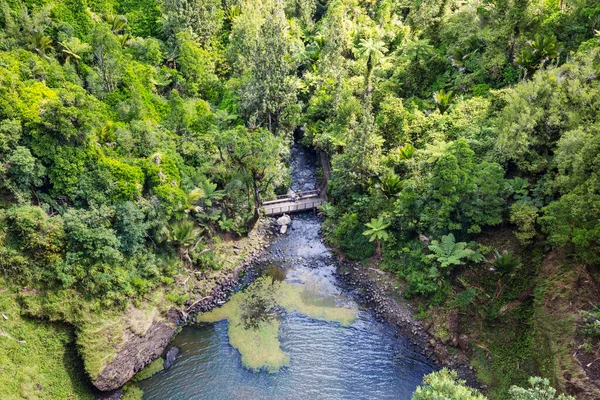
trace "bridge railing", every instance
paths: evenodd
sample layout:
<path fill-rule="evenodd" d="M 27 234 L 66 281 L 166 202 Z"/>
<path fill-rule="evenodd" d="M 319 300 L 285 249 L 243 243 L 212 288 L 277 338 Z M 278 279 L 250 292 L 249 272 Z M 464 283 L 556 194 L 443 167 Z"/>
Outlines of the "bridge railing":
<path fill-rule="evenodd" d="M 301 211 L 314 209 L 319 206 L 323 204 L 323 199 L 319 198 L 309 202 L 304 201 L 299 203 L 292 203 L 288 202 L 279 206 L 271 206 L 265 209 L 266 215 L 277 215 L 281 214 Z"/>
<path fill-rule="evenodd" d="M 314 190 L 295 192 L 296 197 L 297 199 L 304 198 L 317 197 L 321 194 L 319 188 L 318 190 Z M 274 200 L 271 200 L 263 202 L 263 205 L 266 205 L 279 203 L 291 201 L 291 196 L 287 195 L 276 196 L 278 197 Z"/>

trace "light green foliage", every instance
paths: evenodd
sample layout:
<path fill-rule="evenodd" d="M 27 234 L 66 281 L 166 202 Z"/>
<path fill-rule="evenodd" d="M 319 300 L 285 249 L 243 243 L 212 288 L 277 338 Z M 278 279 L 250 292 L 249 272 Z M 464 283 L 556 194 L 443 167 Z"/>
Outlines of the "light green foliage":
<path fill-rule="evenodd" d="M 390 223 L 384 221 L 384 217 L 380 217 L 376 219 L 372 219 L 370 223 L 364 224 L 368 229 L 362 234 L 369 237 L 369 241 L 386 241 L 389 239 L 389 235 L 385 228 L 389 227 Z"/>
<path fill-rule="evenodd" d="M 467 243 L 463 242 L 456 242 L 454 235 L 451 233 L 442 237 L 441 241 L 433 240 L 428 247 L 432 254 L 426 256 L 426 258 L 433 260 L 442 268 L 446 269 L 449 267 L 463 264 L 466 261 L 482 261 L 482 255 L 467 247 Z"/>
<path fill-rule="evenodd" d="M 446 92 L 442 89 L 435 93 L 433 97 L 437 107 L 441 114 L 443 114 L 450 108 L 452 101 L 454 95 L 453 92 Z"/>
<path fill-rule="evenodd" d="M 389 240 L 390 236 L 386 230 L 390 225 L 390 223 L 385 221 L 385 217 L 380 217 L 372 220 L 364 225 L 369 229 L 363 232 L 363 235 L 369 237 L 370 242 L 376 241 L 376 253 L 381 256 L 381 241 L 385 242 Z"/>
<path fill-rule="evenodd" d="M 524 201 L 519 201 L 510 206 L 510 222 L 518 226 L 515 235 L 521 243 L 526 244 L 530 243 L 536 234 L 535 226 L 539 211 L 538 208 Z"/>
<path fill-rule="evenodd" d="M 432 373 L 426 376 L 423 381 L 423 385 L 418 387 L 413 394 L 412 400 L 435 400 L 439 399 L 448 400 L 486 400 L 486 397 L 481 394 L 475 389 L 468 387 L 464 381 L 459 379 L 456 371 L 445 368 L 437 372 Z"/>
<path fill-rule="evenodd" d="M 193 39 L 204 45 L 209 44 L 221 28 L 223 22 L 224 12 L 222 6 L 223 2 L 216 0 L 167 0 L 163 2 L 164 22 L 165 33 L 173 37 L 182 32 L 186 32 L 190 34 Z"/>
<path fill-rule="evenodd" d="M 139 388 L 133 385 L 126 385 L 123 389 L 123 394 L 121 398 L 121 400 L 143 400 L 143 391 Z"/>
<path fill-rule="evenodd" d="M 556 389 L 552 388 L 548 379 L 544 379 L 539 377 L 529 377 L 529 388 L 524 388 L 513 386 L 509 391 L 510 400 L 574 400 L 574 397 L 562 394 L 557 394 Z"/>

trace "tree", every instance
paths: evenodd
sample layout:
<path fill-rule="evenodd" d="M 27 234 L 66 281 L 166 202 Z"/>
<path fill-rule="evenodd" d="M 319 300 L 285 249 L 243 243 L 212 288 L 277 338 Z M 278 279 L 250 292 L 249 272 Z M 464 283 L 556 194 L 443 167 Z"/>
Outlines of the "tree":
<path fill-rule="evenodd" d="M 115 90 L 120 81 L 123 67 L 121 50 L 122 46 L 117 39 L 108 26 L 104 24 L 96 24 L 92 32 L 91 43 L 96 70 L 101 77 L 105 92 L 111 92 Z"/>
<path fill-rule="evenodd" d="M 9 189 L 20 201 L 27 200 L 30 198 L 30 190 L 34 190 L 34 186 L 41 186 L 43 177 L 46 175 L 46 168 L 33 156 L 28 148 L 21 146 L 17 146 L 8 157 L 6 163 L 2 166 L 6 172 L 3 181 L 3 186 Z M 0 173 L 3 171 L 0 168 Z"/>
<path fill-rule="evenodd" d="M 370 242 L 375 241 L 376 245 L 376 256 L 381 259 L 381 241 L 385 241 L 389 240 L 389 234 L 386 230 L 390 225 L 390 223 L 384 221 L 384 217 L 382 216 L 380 217 L 371 219 L 371 223 L 366 223 L 365 226 L 370 229 L 363 232 L 363 235 L 368 236 Z"/>
<path fill-rule="evenodd" d="M 454 94 L 452 91 L 446 92 L 442 89 L 435 93 L 433 97 L 437 107 L 441 114 L 443 114 L 451 107 Z"/>
<path fill-rule="evenodd" d="M 261 7 L 251 1 L 244 3 L 243 12 L 236 20 L 232 29 L 234 37 L 232 47 L 236 52 L 236 57 L 243 79 L 238 91 L 240 98 L 239 106 L 243 117 L 254 126 L 266 127 L 272 132 L 290 133 L 296 126 L 300 110 L 297 99 L 297 80 L 292 73 L 296 67 L 296 59 L 292 53 L 292 44 L 286 36 L 289 29 L 280 1 L 274 4 L 266 1 Z M 265 13 L 259 16 L 255 10 L 251 10 L 252 5 Z"/>
<path fill-rule="evenodd" d="M 68 65 L 72 61 L 74 62 L 78 75 L 80 75 L 80 61 L 83 55 L 92 50 L 89 44 L 84 42 L 81 42 L 79 38 L 73 37 L 59 43 L 62 49 L 61 50 L 64 56 L 64 62 Z"/>
<path fill-rule="evenodd" d="M 409 40 L 404 50 L 403 55 L 412 61 L 419 63 L 426 61 L 431 57 L 434 51 L 433 47 L 428 39 L 417 39 L 415 40 Z"/>
<path fill-rule="evenodd" d="M 224 16 L 223 3 L 219 0 L 165 0 L 163 4 L 164 16 L 164 29 L 166 34 L 173 39 L 181 32 L 186 32 L 190 34 L 192 38 L 202 45 L 207 46 L 211 40 L 220 30 L 223 24 Z"/>
<path fill-rule="evenodd" d="M 443 369 L 425 376 L 423 380 L 423 385 L 417 387 L 411 399 L 414 400 L 488 400 L 481 394 L 475 389 L 468 387 L 464 380 L 459 379 L 456 371 L 443 368 Z"/>
<path fill-rule="evenodd" d="M 199 236 L 199 232 L 194 226 L 193 222 L 186 220 L 178 220 L 169 225 L 168 241 L 174 245 L 180 258 L 187 264 L 192 265 L 192 260 L 189 254 L 190 248 L 194 247 L 201 239 Z"/>
<path fill-rule="evenodd" d="M 427 255 L 426 258 L 435 261 L 442 269 L 447 270 L 450 266 L 463 265 L 465 260 L 474 261 L 480 261 L 484 258 L 480 253 L 476 252 L 471 249 L 467 248 L 467 243 L 463 242 L 456 242 L 454 235 L 451 233 L 442 237 L 441 242 L 434 239 L 428 247 L 432 254 Z"/>
<path fill-rule="evenodd" d="M 281 161 L 282 151 L 282 140 L 276 137 L 267 130 L 260 128 L 250 132 L 246 127 L 238 126 L 223 133 L 219 139 L 217 145 L 220 150 L 222 158 L 229 166 L 249 177 L 251 181 L 254 201 L 254 217 L 258 220 L 261 203 L 261 191 L 265 192 L 271 187 L 280 185 L 283 181 L 284 168 Z"/>
<path fill-rule="evenodd" d="M 367 71 L 365 77 L 365 96 L 369 96 L 373 90 L 372 85 L 372 78 L 373 70 L 381 58 L 383 58 L 387 50 L 384 42 L 380 40 L 376 40 L 371 37 L 367 39 L 361 39 L 357 48 L 357 52 L 361 59 L 365 60 Z"/>

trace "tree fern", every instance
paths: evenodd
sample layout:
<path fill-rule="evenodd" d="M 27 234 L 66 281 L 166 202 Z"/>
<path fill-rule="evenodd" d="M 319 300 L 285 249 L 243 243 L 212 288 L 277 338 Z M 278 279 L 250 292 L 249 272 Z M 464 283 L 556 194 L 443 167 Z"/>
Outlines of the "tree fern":
<path fill-rule="evenodd" d="M 484 258 L 481 254 L 471 249 L 467 248 L 467 243 L 461 242 L 456 243 L 455 235 L 451 233 L 442 237 L 441 241 L 433 240 L 428 247 L 432 254 L 425 257 L 438 263 L 440 267 L 447 268 L 451 266 L 464 264 L 464 260 L 475 261 L 480 261 Z"/>

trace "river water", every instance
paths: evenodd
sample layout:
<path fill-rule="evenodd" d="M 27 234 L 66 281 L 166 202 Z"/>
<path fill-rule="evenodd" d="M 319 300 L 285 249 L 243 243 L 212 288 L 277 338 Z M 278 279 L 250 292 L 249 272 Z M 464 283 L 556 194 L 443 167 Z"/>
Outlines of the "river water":
<path fill-rule="evenodd" d="M 377 321 L 371 310 L 355 302 L 350 294 L 338 285 L 335 276 L 336 265 L 331 253 L 324 245 L 320 236 L 320 218 L 310 213 L 294 215 L 289 233 L 275 240 L 269 248 L 264 270 L 289 283 L 301 285 L 315 285 L 345 302 L 347 306 L 359 308 L 356 320 L 349 326 L 342 326 L 338 323 L 314 319 L 295 312 L 283 314 L 278 335 L 282 350 L 290 356 L 290 365 L 275 373 L 255 372 L 242 366 L 240 353 L 229 344 L 227 320 L 200 327 L 185 327 L 172 343 L 182 351 L 175 365 L 138 384 L 144 391 L 144 399 L 173 400 L 201 399 L 214 400 L 241 399 L 245 400 L 268 399 L 336 400 L 341 399 L 385 399 L 408 400 L 424 375 L 434 370 L 434 365 L 411 346 L 408 339 L 400 335 L 393 327 Z M 291 158 L 293 190 L 309 190 L 317 187 L 315 168 L 316 160 L 313 153 L 299 146 L 294 146 Z"/>

